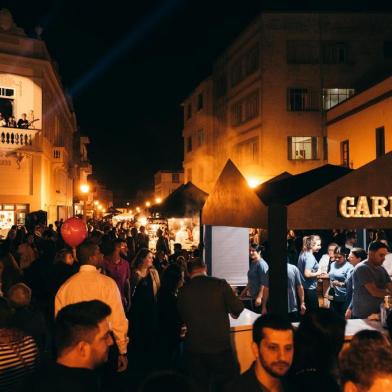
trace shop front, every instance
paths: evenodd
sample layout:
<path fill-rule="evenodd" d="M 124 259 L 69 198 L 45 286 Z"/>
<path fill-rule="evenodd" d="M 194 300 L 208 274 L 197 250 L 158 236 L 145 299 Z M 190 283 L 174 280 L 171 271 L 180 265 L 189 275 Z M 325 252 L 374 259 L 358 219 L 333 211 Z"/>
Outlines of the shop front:
<path fill-rule="evenodd" d="M 26 214 L 27 215 L 29 211 L 29 204 L 0 204 L 0 238 L 5 238 L 10 228 L 14 225 L 25 225 Z"/>

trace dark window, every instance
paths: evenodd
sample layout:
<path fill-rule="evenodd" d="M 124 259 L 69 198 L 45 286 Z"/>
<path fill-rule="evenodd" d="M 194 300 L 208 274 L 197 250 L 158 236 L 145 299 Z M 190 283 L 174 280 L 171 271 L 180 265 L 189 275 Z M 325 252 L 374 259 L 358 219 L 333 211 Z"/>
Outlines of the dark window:
<path fill-rule="evenodd" d="M 245 62 L 245 67 L 246 75 L 250 75 L 255 72 L 256 72 L 259 67 L 259 47 L 257 46 L 248 51 L 247 55 L 246 53 Z"/>
<path fill-rule="evenodd" d="M 341 142 L 341 160 L 342 166 L 349 167 L 350 167 L 349 145 L 349 140 L 345 140 Z"/>
<path fill-rule="evenodd" d="M 317 92 L 306 88 L 289 88 L 287 92 L 287 111 L 317 111 L 319 106 L 319 98 Z"/>
<path fill-rule="evenodd" d="M 319 45 L 317 41 L 287 41 L 286 48 L 287 64 L 315 64 L 319 63 Z"/>
<path fill-rule="evenodd" d="M 180 177 L 179 173 L 172 173 L 172 183 L 179 183 L 180 181 Z"/>
<path fill-rule="evenodd" d="M 202 146 L 204 144 L 205 138 L 204 129 L 199 129 L 197 133 L 198 147 Z"/>
<path fill-rule="evenodd" d="M 187 152 L 191 152 L 192 150 L 192 138 L 190 135 L 187 139 Z"/>
<path fill-rule="evenodd" d="M 231 108 L 231 120 L 232 126 L 237 126 L 242 124 L 255 118 L 259 115 L 259 95 L 258 90 L 245 98 L 244 99 L 233 104 Z"/>
<path fill-rule="evenodd" d="M 323 63 L 328 64 L 344 64 L 348 62 L 348 49 L 346 43 L 333 43 L 325 42 L 322 47 L 323 53 Z"/>
<path fill-rule="evenodd" d="M 215 85 L 215 97 L 218 98 L 223 97 L 227 92 L 227 79 L 225 74 L 221 74 L 223 75 L 218 76 Z"/>
<path fill-rule="evenodd" d="M 201 93 L 198 95 L 197 104 L 197 110 L 199 110 L 203 109 L 204 102 L 203 101 L 203 93 Z"/>
<path fill-rule="evenodd" d="M 190 119 L 192 116 L 192 105 L 189 103 L 187 107 L 187 119 Z"/>
<path fill-rule="evenodd" d="M 192 170 L 193 169 L 189 168 L 187 170 L 187 181 L 190 182 L 192 181 Z"/>
<path fill-rule="evenodd" d="M 328 160 L 328 141 L 327 137 L 324 136 L 323 139 L 323 158 L 324 160 Z"/>
<path fill-rule="evenodd" d="M 384 155 L 385 155 L 385 131 L 384 127 L 378 127 L 380 128 L 376 128 L 376 158 L 378 158 Z"/>
<path fill-rule="evenodd" d="M 384 41 L 383 51 L 384 55 L 384 58 L 388 59 L 392 59 L 392 41 Z"/>

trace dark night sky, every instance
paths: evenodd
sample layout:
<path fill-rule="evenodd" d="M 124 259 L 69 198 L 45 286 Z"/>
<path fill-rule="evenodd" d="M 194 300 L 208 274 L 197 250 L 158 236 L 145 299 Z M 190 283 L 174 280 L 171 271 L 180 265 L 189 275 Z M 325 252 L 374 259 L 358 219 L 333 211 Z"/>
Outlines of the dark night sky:
<path fill-rule="evenodd" d="M 98 2 L 89 0 L 21 1 L 14 0 L 0 2 L 11 11 L 17 24 L 30 35 L 34 35 L 34 27 L 41 24 L 44 28 L 43 37 L 53 58 L 58 62 L 64 85 L 72 95 L 80 130 L 91 138 L 89 152 L 95 175 L 114 191 L 117 198 L 129 198 L 140 189 L 145 190 L 152 189 L 154 172 L 160 169 L 180 168 L 183 157 L 182 138 L 182 113 L 180 104 L 199 82 L 210 73 L 212 62 L 262 9 L 293 9 L 293 4 L 298 9 L 317 9 L 317 3 L 323 4 L 318 9 L 342 9 L 342 2 L 346 9 L 364 10 L 369 9 L 386 9 L 386 6 L 377 6 L 377 1 L 335 1 L 336 6 L 329 1 L 318 1 L 202 0 L 112 0 L 108 2 Z"/>

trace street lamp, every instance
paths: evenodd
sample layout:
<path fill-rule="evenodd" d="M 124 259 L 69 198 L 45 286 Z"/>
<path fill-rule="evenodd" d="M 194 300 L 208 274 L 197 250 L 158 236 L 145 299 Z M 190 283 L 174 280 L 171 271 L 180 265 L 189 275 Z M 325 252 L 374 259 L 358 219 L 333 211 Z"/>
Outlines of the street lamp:
<path fill-rule="evenodd" d="M 83 221 L 86 222 L 86 210 L 87 206 L 88 194 L 90 190 L 90 186 L 87 184 L 81 184 L 80 187 L 80 191 L 83 197 Z"/>
<path fill-rule="evenodd" d="M 160 197 L 156 197 L 155 200 L 156 204 L 160 204 L 162 202 L 162 198 Z"/>
<path fill-rule="evenodd" d="M 145 205 L 147 208 L 151 206 L 151 204 L 148 200 L 145 204 Z"/>

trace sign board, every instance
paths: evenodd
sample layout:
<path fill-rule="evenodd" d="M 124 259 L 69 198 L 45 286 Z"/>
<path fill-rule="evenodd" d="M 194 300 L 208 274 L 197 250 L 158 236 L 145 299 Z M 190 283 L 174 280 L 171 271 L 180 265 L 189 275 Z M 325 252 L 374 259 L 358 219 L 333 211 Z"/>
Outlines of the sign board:
<path fill-rule="evenodd" d="M 392 218 L 392 196 L 347 196 L 338 198 L 338 216 L 345 218 Z"/>

